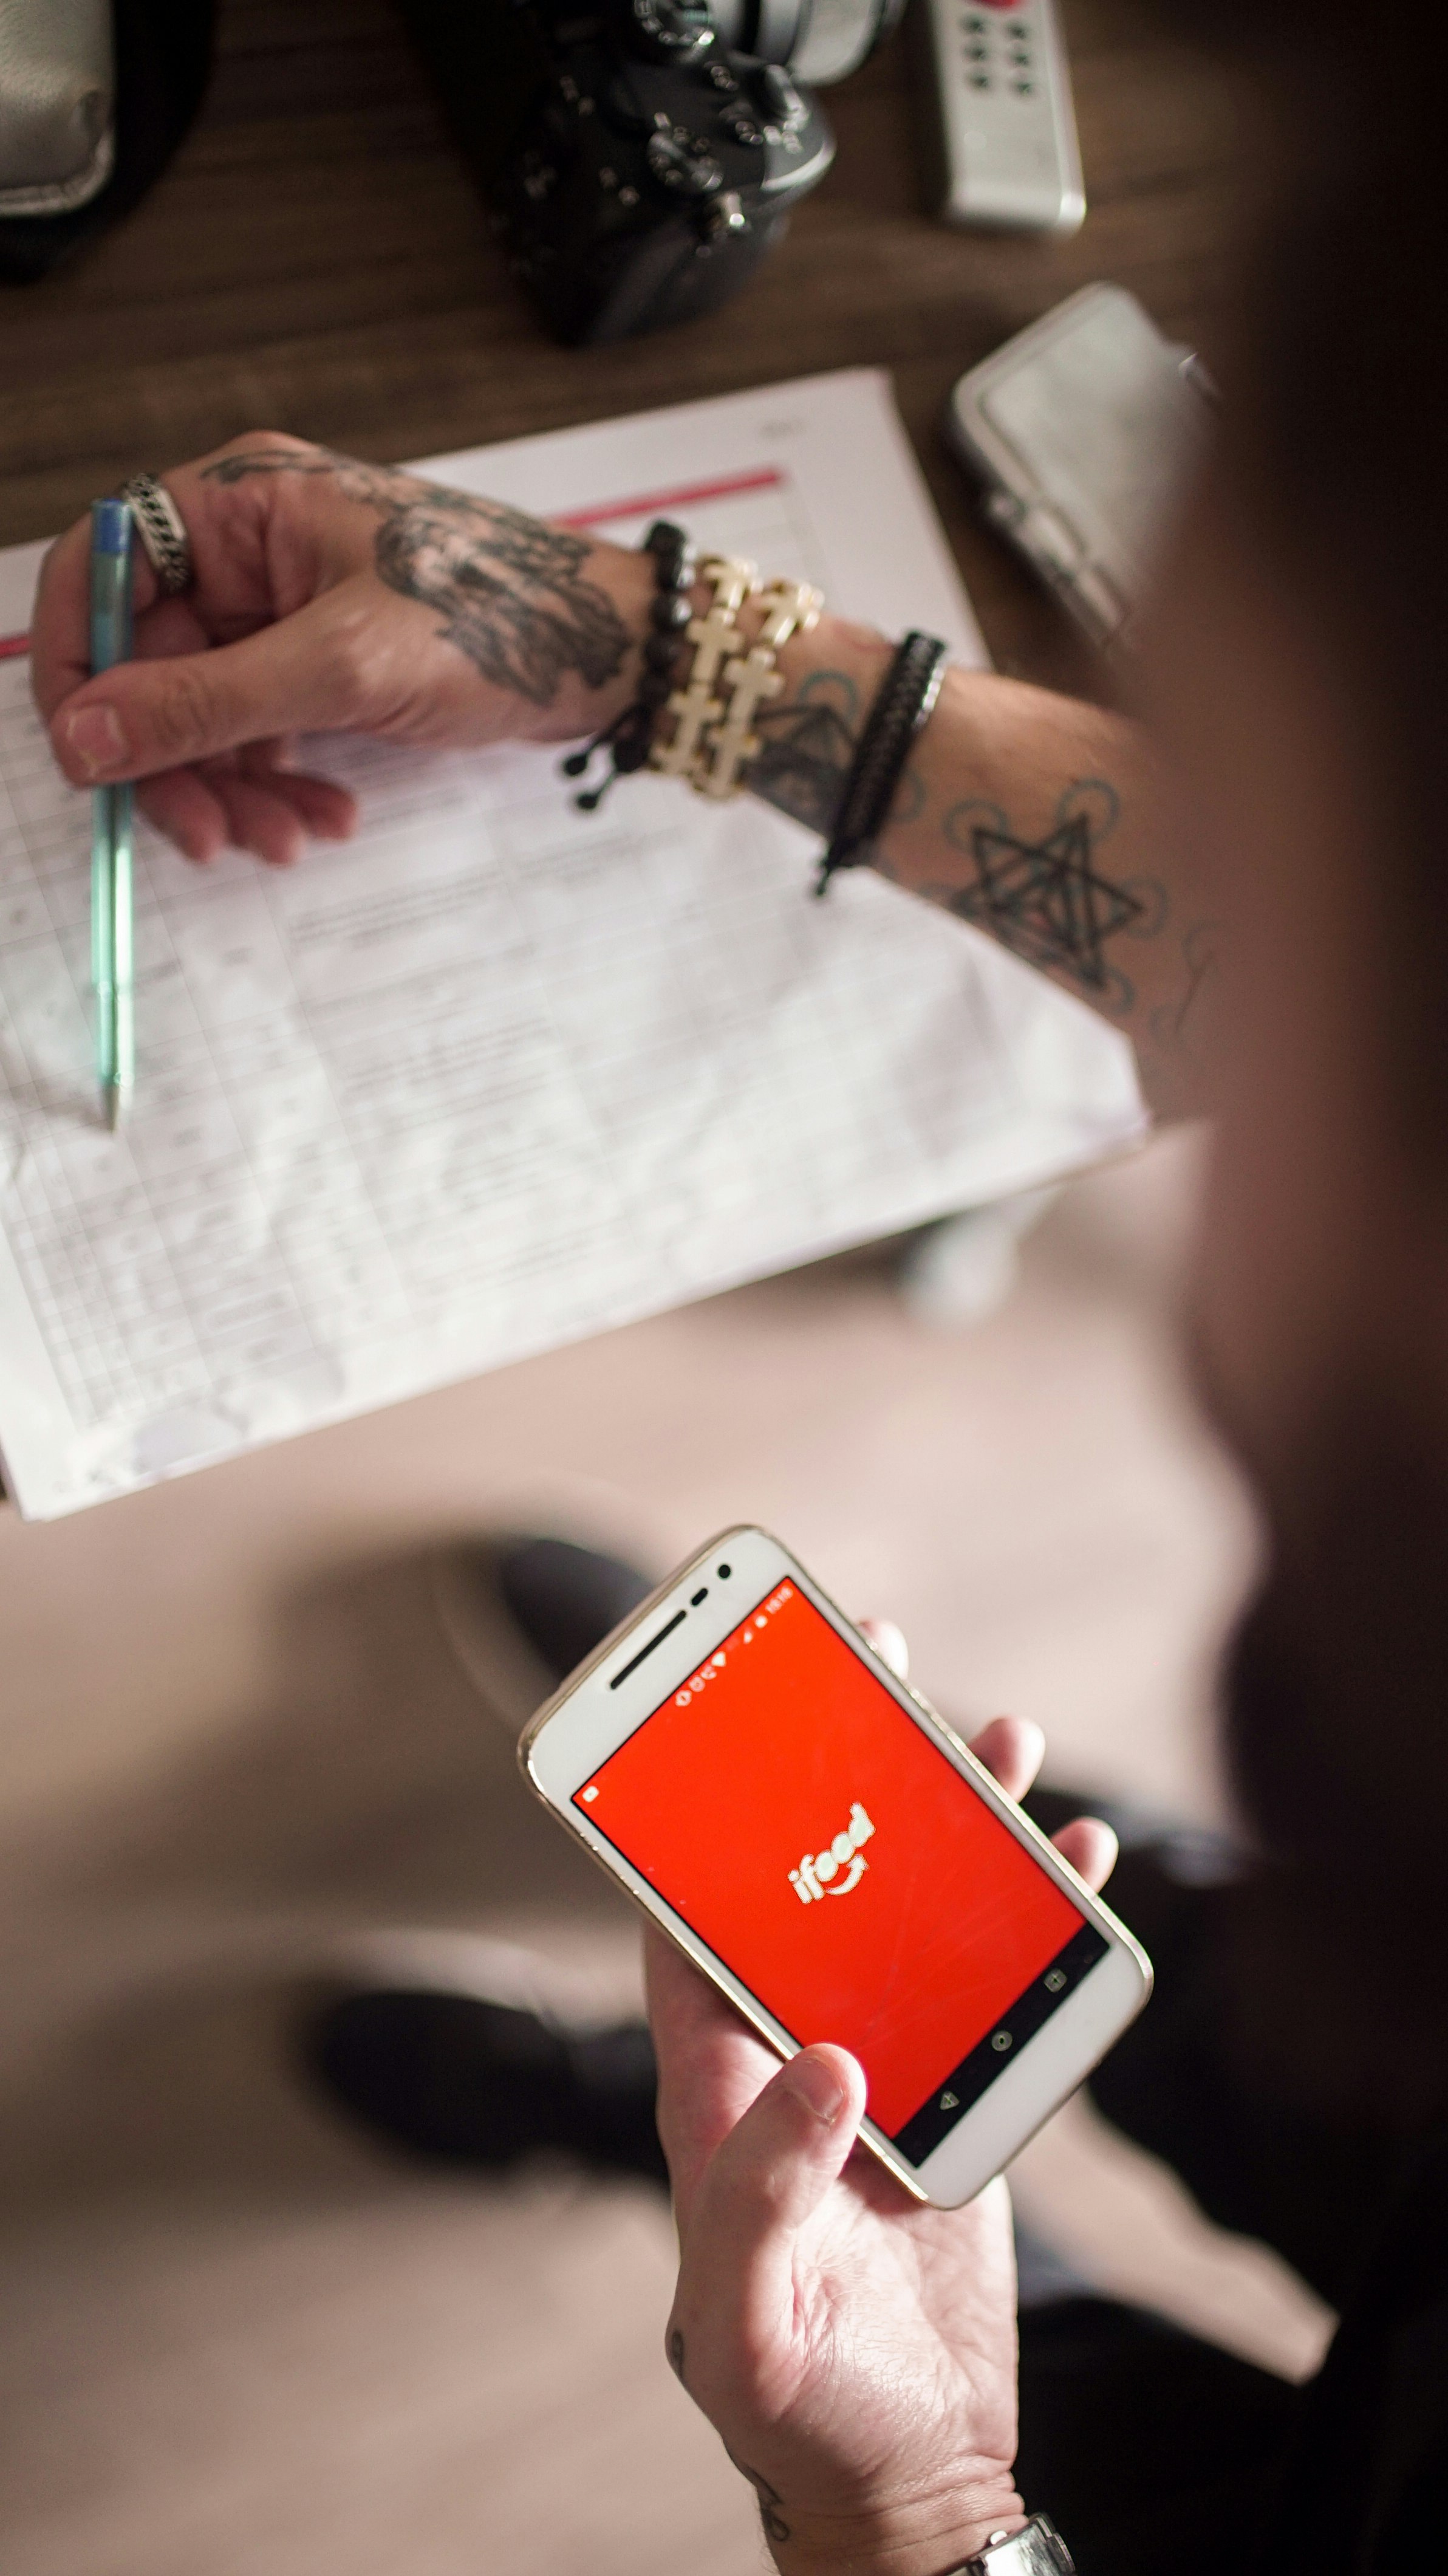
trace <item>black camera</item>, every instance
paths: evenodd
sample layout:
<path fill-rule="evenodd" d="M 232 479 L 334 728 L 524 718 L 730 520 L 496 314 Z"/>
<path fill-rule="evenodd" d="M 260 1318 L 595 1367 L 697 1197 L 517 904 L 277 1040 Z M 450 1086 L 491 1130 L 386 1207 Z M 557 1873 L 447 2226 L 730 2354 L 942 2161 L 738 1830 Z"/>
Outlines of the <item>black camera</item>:
<path fill-rule="evenodd" d="M 821 181 L 834 157 L 834 138 L 808 84 L 852 71 L 895 22 L 904 0 L 594 0 L 487 0 L 460 10 L 453 0 L 404 0 L 404 13 L 437 81 L 447 115 L 492 204 L 514 271 L 559 339 L 574 345 L 611 342 L 713 311 L 742 285 L 783 230 L 793 204 Z"/>

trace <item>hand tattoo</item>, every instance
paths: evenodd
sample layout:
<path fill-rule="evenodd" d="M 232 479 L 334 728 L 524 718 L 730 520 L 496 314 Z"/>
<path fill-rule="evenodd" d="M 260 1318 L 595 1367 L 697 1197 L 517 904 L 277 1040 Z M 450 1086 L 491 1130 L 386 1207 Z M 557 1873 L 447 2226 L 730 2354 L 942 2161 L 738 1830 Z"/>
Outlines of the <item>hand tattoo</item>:
<path fill-rule="evenodd" d="M 253 474 L 332 475 L 344 496 L 376 510 L 380 517 L 374 552 L 378 576 L 395 591 L 441 613 L 439 636 L 465 654 L 486 679 L 542 707 L 552 704 L 565 671 L 576 670 L 592 690 L 618 674 L 631 638 L 607 593 L 579 576 L 591 549 L 587 540 L 552 528 L 520 511 L 392 469 L 375 467 L 322 449 L 287 451 L 261 448 L 228 456 L 202 469 L 204 477 L 230 486 Z"/>

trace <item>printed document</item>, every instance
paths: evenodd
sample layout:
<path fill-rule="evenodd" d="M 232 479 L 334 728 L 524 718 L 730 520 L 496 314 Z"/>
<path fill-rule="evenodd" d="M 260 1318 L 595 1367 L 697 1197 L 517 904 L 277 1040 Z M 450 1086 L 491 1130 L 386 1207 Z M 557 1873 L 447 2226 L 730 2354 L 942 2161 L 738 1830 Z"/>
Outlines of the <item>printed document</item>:
<path fill-rule="evenodd" d="M 1144 1123 L 1126 1042 L 976 933 L 860 870 L 813 901 L 814 838 L 745 797 L 720 808 L 648 775 L 618 782 L 596 815 L 578 813 L 554 751 L 418 754 L 329 737 L 308 755 L 361 793 L 360 836 L 280 873 L 236 853 L 198 870 L 141 827 L 137 859 L 137 1089 L 128 1125 L 109 1135 L 97 1110 L 90 1025 L 88 801 L 61 783 L 31 705 L 23 638 L 40 548 L 0 556 L 0 1441 L 8 1486 L 26 1516 L 47 1517 L 1048 1178 L 1124 1145 Z M 819 584 L 834 607 L 898 633 L 919 625 L 978 663 L 981 642 L 883 377 L 850 372 L 429 461 L 424 471 L 631 543 L 656 514 L 678 518 L 698 543 Z"/>

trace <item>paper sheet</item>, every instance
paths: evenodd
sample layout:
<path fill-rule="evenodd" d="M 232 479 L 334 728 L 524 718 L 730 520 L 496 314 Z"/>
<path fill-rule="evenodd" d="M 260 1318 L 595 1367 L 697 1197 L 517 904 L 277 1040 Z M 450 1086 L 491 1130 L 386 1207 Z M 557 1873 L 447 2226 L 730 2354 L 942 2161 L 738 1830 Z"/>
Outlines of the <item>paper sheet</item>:
<path fill-rule="evenodd" d="M 48 1516 L 1050 1176 L 1123 1143 L 1143 1122 L 1126 1044 L 979 936 L 860 871 L 809 901 L 813 840 L 746 799 L 720 810 L 653 778 L 621 782 L 595 818 L 575 812 L 552 753 L 424 756 L 333 740 L 322 754 L 364 797 L 360 839 L 278 874 L 236 854 L 198 872 L 142 830 L 137 865 L 138 1089 L 132 1120 L 118 1138 L 97 1123 L 88 1028 L 88 806 L 56 779 L 16 652 L 0 660 L 0 1437 L 9 1486 L 27 1516 Z M 819 581 L 834 605 L 896 631 L 920 624 L 979 661 L 980 642 L 882 377 L 857 371 L 440 460 L 428 471 L 630 541 L 663 509 L 703 541 Z M 39 548 L 0 558 L 0 637 L 25 623 Z"/>

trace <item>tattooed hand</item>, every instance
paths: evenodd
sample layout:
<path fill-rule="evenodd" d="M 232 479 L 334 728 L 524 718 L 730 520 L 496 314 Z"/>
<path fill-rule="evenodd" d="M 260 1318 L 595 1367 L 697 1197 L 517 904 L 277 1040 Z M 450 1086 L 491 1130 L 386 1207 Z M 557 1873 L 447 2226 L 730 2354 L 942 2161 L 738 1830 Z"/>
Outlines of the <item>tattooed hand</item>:
<path fill-rule="evenodd" d="M 506 506 L 275 434 L 247 436 L 165 478 L 191 536 L 197 581 L 181 599 L 161 599 L 143 554 L 136 555 L 136 661 L 88 681 L 89 525 L 80 521 L 52 549 L 43 574 L 33 636 L 34 691 L 62 770 L 77 787 L 123 778 L 140 779 L 142 810 L 192 858 L 209 859 L 229 840 L 279 864 L 298 856 L 306 832 L 343 838 L 356 820 L 350 795 L 291 768 L 289 738 L 303 729 L 357 730 L 412 743 L 469 746 L 510 738 L 566 739 L 610 721 L 632 696 L 651 591 L 651 570 L 638 554 L 551 527 Z"/>
<path fill-rule="evenodd" d="M 770 2551 L 785 2576 L 936 2576 L 1026 2517 L 1012 2480 L 1016 2415 L 1014 2273 L 1008 2194 L 998 2181 L 966 2209 L 947 2213 L 916 2204 L 867 2152 L 851 2151 L 864 2103 L 861 2070 L 841 2048 L 812 2046 L 782 2068 L 721 1997 L 661 1936 L 650 1936 L 650 2010 L 660 2070 L 659 2123 L 673 2181 L 682 2259 L 666 2343 L 671 2364 L 755 2490 Z M 972 1747 L 1012 1795 L 1024 1794 L 1042 1757 L 1038 1730 L 998 1719 Z M 1074 1865 L 1098 1887 L 1110 1872 L 1116 1845 L 1106 1826 L 1083 1818 L 1057 1838 Z"/>
<path fill-rule="evenodd" d="M 79 523 L 50 551 L 32 636 L 34 691 L 62 771 L 78 787 L 134 778 L 143 811 L 193 859 L 212 858 L 228 840 L 278 864 L 298 857 L 307 833 L 344 838 L 356 823 L 353 799 L 336 785 L 295 772 L 290 738 L 304 730 L 356 730 L 414 744 L 475 747 L 514 737 L 559 741 L 602 730 L 635 696 L 653 590 L 646 557 L 548 525 L 501 504 L 275 434 L 253 434 L 166 476 L 192 540 L 197 581 L 182 599 L 160 599 L 144 557 L 137 560 L 136 661 L 88 679 L 89 523 Z M 1148 1097 L 1169 1112 L 1206 1106 L 1221 940 L 1191 889 L 1185 838 L 1173 826 L 1145 737 L 1122 717 L 988 672 L 951 670 L 872 855 L 877 869 L 982 930 L 1099 1011 L 1134 1041 Z M 863 724 L 893 652 L 885 637 L 828 614 L 780 654 L 781 695 L 757 714 L 757 746 L 741 774 L 757 795 L 825 836 L 833 826 Z"/>

